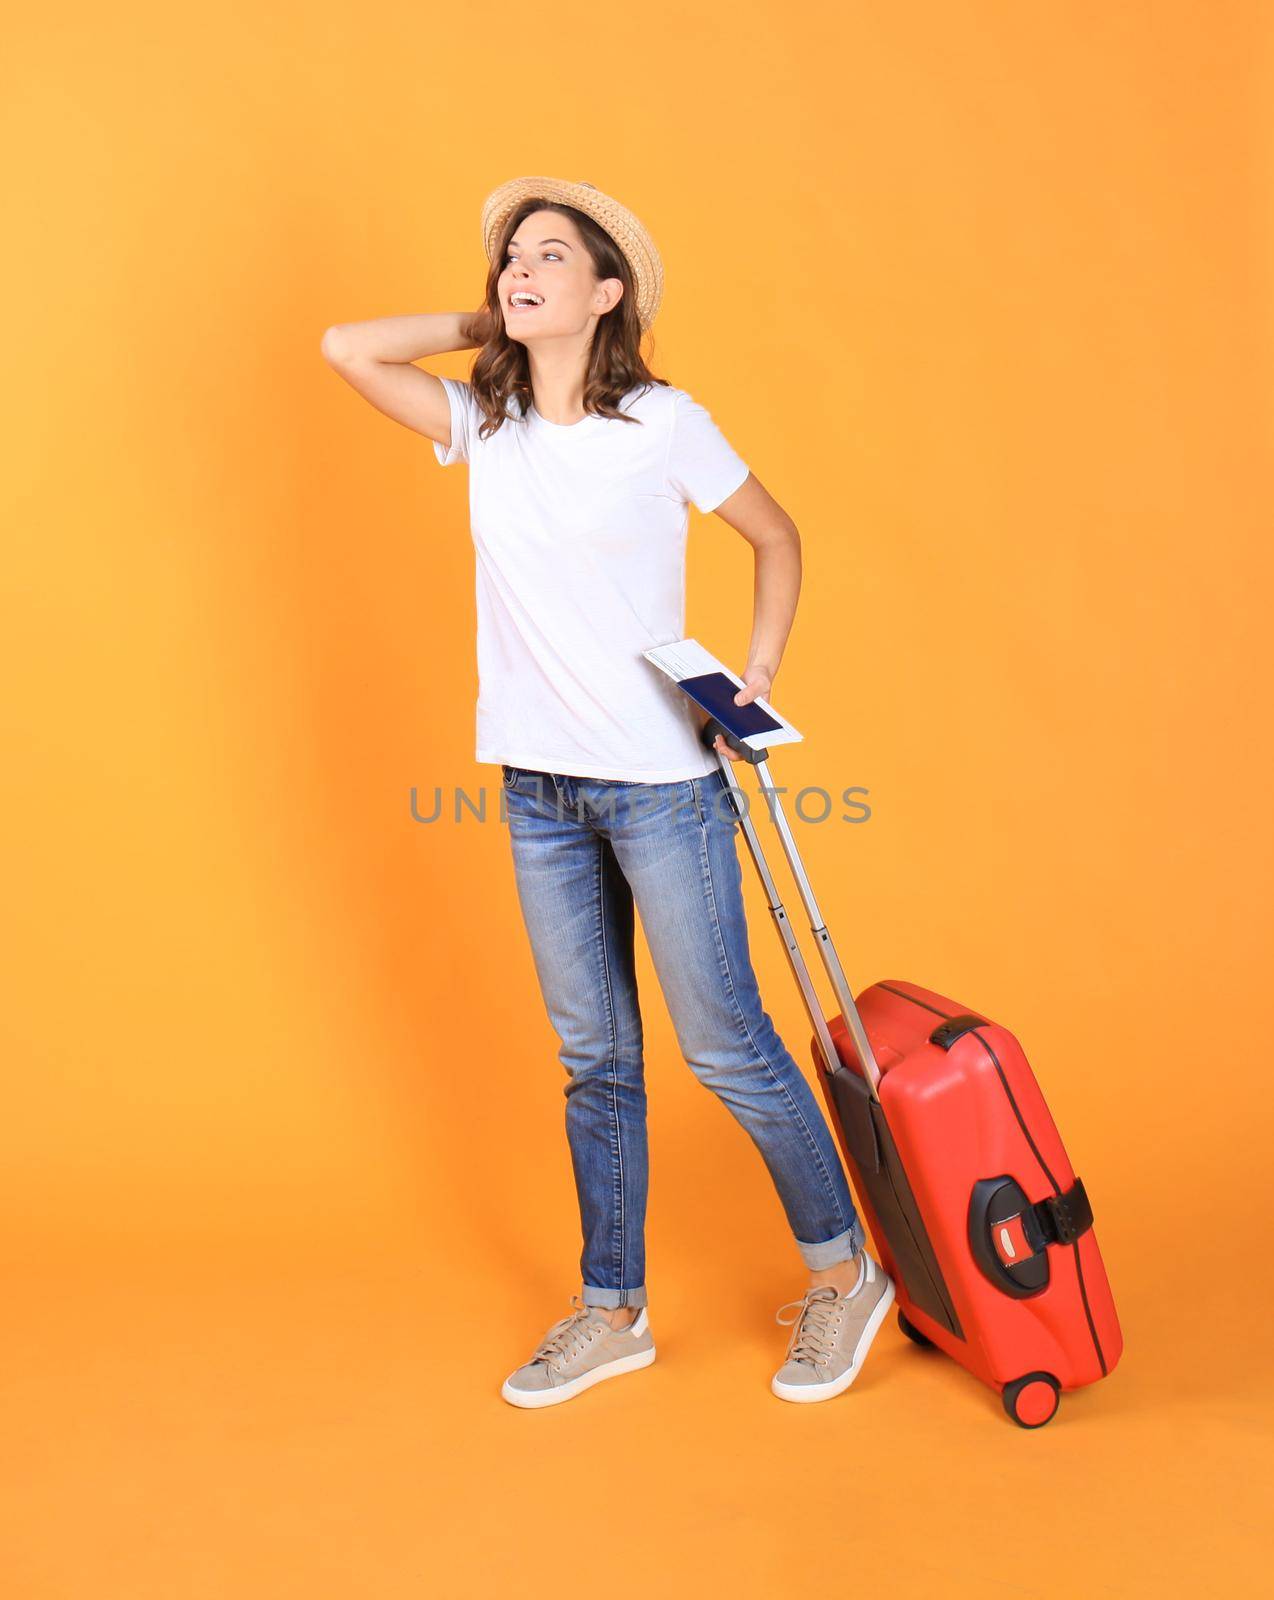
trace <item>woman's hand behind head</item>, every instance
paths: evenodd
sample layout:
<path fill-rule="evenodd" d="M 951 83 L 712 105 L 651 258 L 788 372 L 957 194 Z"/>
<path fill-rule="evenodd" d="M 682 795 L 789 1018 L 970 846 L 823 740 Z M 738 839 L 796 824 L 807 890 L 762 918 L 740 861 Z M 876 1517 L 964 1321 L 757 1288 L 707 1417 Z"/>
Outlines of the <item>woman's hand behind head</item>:
<path fill-rule="evenodd" d="M 480 348 L 486 344 L 494 331 L 494 319 L 488 307 L 484 304 L 465 318 L 461 324 L 461 330 L 464 337 L 468 338 L 472 347 Z"/>

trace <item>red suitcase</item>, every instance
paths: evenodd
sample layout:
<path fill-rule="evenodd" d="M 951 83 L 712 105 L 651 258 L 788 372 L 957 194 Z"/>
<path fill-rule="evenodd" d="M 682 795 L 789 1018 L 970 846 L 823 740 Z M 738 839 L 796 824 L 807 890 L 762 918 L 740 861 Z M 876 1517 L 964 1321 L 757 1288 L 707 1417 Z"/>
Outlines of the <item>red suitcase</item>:
<path fill-rule="evenodd" d="M 903 980 L 883 980 L 852 996 L 769 776 L 765 751 L 754 751 L 711 718 L 702 732 L 706 745 L 719 733 L 757 769 L 766 810 L 777 828 L 842 1013 L 825 1020 L 802 956 L 727 757 L 716 754 L 814 1029 L 811 1041 L 815 1065 L 862 1210 L 882 1263 L 895 1281 L 900 1327 L 916 1344 L 937 1346 L 998 1392 L 1010 1417 L 1025 1428 L 1041 1427 L 1056 1413 L 1061 1390 L 1077 1389 L 1111 1373 L 1121 1354 L 1122 1338 L 1088 1203 L 1022 1048 L 1009 1029 L 940 994 Z"/>

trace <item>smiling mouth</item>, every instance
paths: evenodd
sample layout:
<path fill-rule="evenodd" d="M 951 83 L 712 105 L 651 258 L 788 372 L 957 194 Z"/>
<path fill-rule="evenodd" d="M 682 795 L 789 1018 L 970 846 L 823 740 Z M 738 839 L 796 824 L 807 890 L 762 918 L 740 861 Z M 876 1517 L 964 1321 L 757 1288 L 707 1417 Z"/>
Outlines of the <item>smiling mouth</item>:
<path fill-rule="evenodd" d="M 532 301 L 517 300 L 511 297 L 508 304 L 509 312 L 522 312 L 537 309 L 544 303 L 542 298 Z"/>

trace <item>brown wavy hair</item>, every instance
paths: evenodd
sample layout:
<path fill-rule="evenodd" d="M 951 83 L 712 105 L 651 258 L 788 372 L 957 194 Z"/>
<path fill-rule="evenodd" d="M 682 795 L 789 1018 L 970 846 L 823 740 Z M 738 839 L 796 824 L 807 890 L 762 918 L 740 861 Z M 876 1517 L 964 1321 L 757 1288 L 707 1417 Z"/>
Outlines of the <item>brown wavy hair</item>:
<path fill-rule="evenodd" d="M 624 291 L 617 305 L 599 318 L 589 350 L 583 398 L 585 413 L 639 424 L 641 419 L 619 410 L 619 402 L 633 387 L 670 384 L 650 371 L 640 351 L 642 331 L 636 303 L 635 284 L 625 256 L 608 233 L 589 216 L 568 204 L 531 197 L 520 203 L 508 220 L 489 266 L 483 310 L 488 312 L 492 331 L 476 357 L 470 380 L 473 395 L 485 418 L 478 431 L 483 440 L 494 434 L 508 418 L 507 405 L 514 396 L 520 403 L 519 417 L 525 417 L 533 399 L 529 359 L 525 346 L 507 335 L 498 286 L 510 240 L 525 217 L 542 209 L 564 214 L 577 226 L 598 278 L 619 278 Z"/>

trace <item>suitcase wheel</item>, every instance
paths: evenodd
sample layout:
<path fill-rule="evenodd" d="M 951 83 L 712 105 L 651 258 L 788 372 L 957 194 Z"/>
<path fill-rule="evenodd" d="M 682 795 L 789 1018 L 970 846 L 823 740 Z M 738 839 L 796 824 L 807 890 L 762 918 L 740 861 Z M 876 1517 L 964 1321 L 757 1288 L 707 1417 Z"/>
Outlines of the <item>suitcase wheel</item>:
<path fill-rule="evenodd" d="M 1003 1405 L 1009 1417 L 1023 1428 L 1038 1428 L 1050 1421 L 1057 1411 L 1060 1400 L 1060 1384 L 1054 1376 L 1046 1372 L 1033 1372 L 1005 1385 L 1002 1394 Z"/>
<path fill-rule="evenodd" d="M 933 1342 L 917 1327 L 909 1320 L 903 1311 L 899 1309 L 897 1315 L 898 1326 L 905 1336 L 920 1347 L 927 1348 L 933 1348 Z"/>

